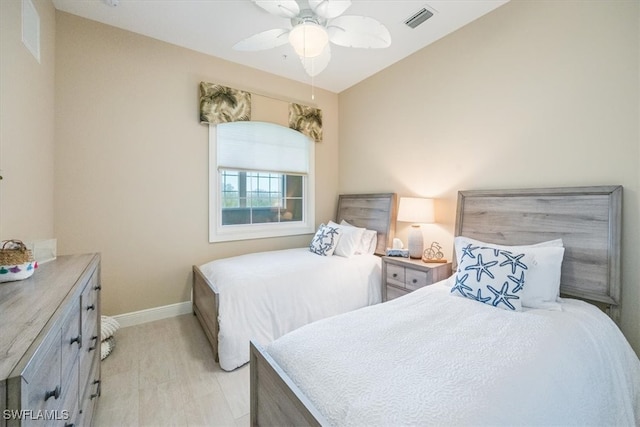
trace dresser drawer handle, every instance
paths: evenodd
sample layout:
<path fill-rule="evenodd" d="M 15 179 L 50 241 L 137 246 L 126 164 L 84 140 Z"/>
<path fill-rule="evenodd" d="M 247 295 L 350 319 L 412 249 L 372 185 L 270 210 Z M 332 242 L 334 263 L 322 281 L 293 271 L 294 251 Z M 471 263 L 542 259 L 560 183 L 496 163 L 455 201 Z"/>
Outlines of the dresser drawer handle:
<path fill-rule="evenodd" d="M 412 281 L 412 283 L 415 283 L 413 284 L 417 283 L 417 279 L 414 278 Z"/>
<path fill-rule="evenodd" d="M 70 343 L 68 344 L 73 345 L 74 343 L 78 343 L 78 345 L 80 345 L 82 337 L 82 335 L 78 335 L 77 337 L 73 338 L 70 339 Z"/>
<path fill-rule="evenodd" d="M 95 304 L 90 304 L 92 305 L 89 305 L 86 307 L 87 311 L 94 310 L 95 310 Z"/>
<path fill-rule="evenodd" d="M 60 386 L 58 386 L 52 391 L 47 391 L 45 394 L 44 400 L 46 401 L 50 398 L 53 397 L 57 400 L 60 396 L 61 391 Z"/>
<path fill-rule="evenodd" d="M 76 425 L 72 423 L 65 423 L 65 425 L 63 426 L 68 427 L 73 427 Z"/>
<path fill-rule="evenodd" d="M 96 349 L 97 346 L 95 344 L 86 351 L 90 352 Z M 91 339 L 93 341 L 96 343 L 97 343 L 98 336 L 92 336 Z"/>
<path fill-rule="evenodd" d="M 392 276 L 393 277 L 395 278 L 399 276 L 398 275 L 397 273 L 393 273 Z"/>
<path fill-rule="evenodd" d="M 101 290 L 101 285 L 97 285 L 92 289 L 97 290 Z"/>
<path fill-rule="evenodd" d="M 95 380 L 91 383 L 94 385 L 97 385 L 96 389 L 96 393 L 90 395 L 90 399 L 92 400 L 100 395 L 100 380 Z"/>

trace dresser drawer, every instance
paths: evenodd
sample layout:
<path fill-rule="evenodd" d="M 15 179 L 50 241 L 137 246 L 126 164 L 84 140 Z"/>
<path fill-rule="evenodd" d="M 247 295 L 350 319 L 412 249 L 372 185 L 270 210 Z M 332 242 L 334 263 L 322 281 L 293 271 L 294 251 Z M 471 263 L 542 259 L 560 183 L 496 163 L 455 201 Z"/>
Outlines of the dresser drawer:
<path fill-rule="evenodd" d="M 415 290 L 422 287 L 426 286 L 432 283 L 429 277 L 429 272 L 407 269 L 406 268 L 405 275 L 405 287 L 410 290 Z"/>
<path fill-rule="evenodd" d="M 26 367 L 22 374 L 23 380 L 21 392 L 23 408 L 32 410 L 34 414 L 40 411 L 52 411 L 61 410 L 62 397 L 64 392 L 61 385 L 61 331 L 58 329 L 56 333 L 50 334 Z M 27 420 L 22 423 L 27 426 L 30 422 L 37 423 L 39 420 Z"/>
<path fill-rule="evenodd" d="M 81 347 L 95 345 L 95 340 L 99 338 L 96 333 L 97 326 L 98 306 L 98 290 L 96 289 L 97 283 L 94 279 L 96 276 L 95 273 L 85 287 L 81 295 L 81 327 L 83 343 Z"/>
<path fill-rule="evenodd" d="M 62 356 L 62 380 L 69 378 L 73 369 L 77 369 L 77 358 L 82 341 L 80 320 L 81 314 L 79 302 L 76 301 L 72 308 L 67 315 L 63 323 L 62 330 L 62 342 L 61 346 Z"/>
<path fill-rule="evenodd" d="M 99 363 L 99 357 L 98 355 L 100 350 L 100 340 L 98 332 L 98 322 L 91 322 L 91 328 L 83 328 L 83 346 L 80 351 L 79 361 L 80 371 L 80 377 L 85 379 L 85 383 L 88 381 L 91 371 L 96 363 Z M 80 394 L 83 395 L 86 386 L 83 382 L 80 385 Z"/>
<path fill-rule="evenodd" d="M 405 268 L 403 267 L 391 264 L 388 264 L 386 270 L 386 277 L 387 283 L 395 285 L 401 287 L 405 287 Z"/>
<path fill-rule="evenodd" d="M 65 422 L 61 425 L 77 425 L 76 421 L 78 413 L 79 397 L 79 368 L 76 357 L 74 361 L 73 368 L 69 373 L 70 377 L 61 379 L 67 383 L 63 386 L 65 389 L 65 393 L 64 400 L 61 407 L 63 412 L 60 414 Z"/>
<path fill-rule="evenodd" d="M 86 421 L 92 419 L 97 399 L 100 395 L 101 391 L 100 372 L 99 360 L 92 365 L 88 383 L 86 384 L 84 396 L 81 396 L 81 409 L 77 419 L 78 420 L 77 425 L 82 426 L 90 424 Z"/>

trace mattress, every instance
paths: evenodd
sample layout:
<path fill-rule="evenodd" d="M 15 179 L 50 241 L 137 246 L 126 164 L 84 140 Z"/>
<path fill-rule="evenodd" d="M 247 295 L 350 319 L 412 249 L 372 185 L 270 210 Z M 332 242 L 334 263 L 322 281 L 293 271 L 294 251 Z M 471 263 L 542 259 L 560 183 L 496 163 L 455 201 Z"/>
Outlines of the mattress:
<path fill-rule="evenodd" d="M 298 329 L 266 346 L 266 350 L 330 423 L 337 426 L 362 425 L 640 425 L 640 361 L 616 325 L 596 307 L 582 301 L 562 299 L 561 310 L 525 309 L 520 312 L 513 312 L 450 295 L 450 281 L 443 281 L 389 302 L 320 321 Z"/>
<path fill-rule="evenodd" d="M 212 261 L 199 267 L 219 296 L 218 319 L 219 323 L 218 348 L 220 367 L 225 370 L 233 370 L 249 361 L 249 343 L 251 339 L 264 345 L 285 334 L 311 322 L 381 302 L 381 274 L 380 257 L 373 255 L 356 255 L 348 258 L 337 256 L 322 256 L 311 253 L 307 248 L 291 249 L 256 253 Z"/>

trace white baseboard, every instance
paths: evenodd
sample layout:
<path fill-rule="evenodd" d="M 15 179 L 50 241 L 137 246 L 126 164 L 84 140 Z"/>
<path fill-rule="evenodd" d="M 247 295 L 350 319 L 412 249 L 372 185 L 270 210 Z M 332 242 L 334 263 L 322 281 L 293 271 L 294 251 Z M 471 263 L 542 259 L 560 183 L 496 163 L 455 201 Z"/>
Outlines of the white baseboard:
<path fill-rule="evenodd" d="M 149 322 L 177 316 L 192 313 L 192 302 L 189 301 L 133 312 L 114 316 L 111 316 L 117 320 L 121 327 L 125 327 L 137 325 Z"/>

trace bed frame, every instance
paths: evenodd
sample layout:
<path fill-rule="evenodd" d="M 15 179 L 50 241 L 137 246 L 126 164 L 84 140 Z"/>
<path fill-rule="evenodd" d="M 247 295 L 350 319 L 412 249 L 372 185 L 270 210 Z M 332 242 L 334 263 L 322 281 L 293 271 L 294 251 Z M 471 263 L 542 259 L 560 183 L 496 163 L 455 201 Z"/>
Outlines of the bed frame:
<path fill-rule="evenodd" d="M 561 295 L 588 300 L 605 309 L 614 321 L 619 322 L 621 216 L 622 186 L 582 187 L 541 189 L 460 191 L 458 197 L 455 235 L 461 235 L 492 243 L 509 245 L 534 243 L 562 237 L 565 249 L 561 279 Z M 329 425 L 315 407 L 263 348 L 251 342 L 250 403 L 251 425 Z"/>
<path fill-rule="evenodd" d="M 347 194 L 339 195 L 337 212 L 335 221 L 339 223 L 344 220 L 355 226 L 377 231 L 377 244 L 375 252 L 378 255 L 384 255 L 386 248 L 391 246 L 391 242 L 395 234 L 395 227 L 397 212 L 397 197 L 395 193 L 379 193 L 377 194 Z M 192 302 L 193 312 L 199 321 L 212 348 L 217 363 L 219 361 L 218 352 L 218 334 L 219 330 L 218 317 L 218 310 L 219 296 L 208 279 L 197 266 L 193 264 L 192 295 Z"/>

